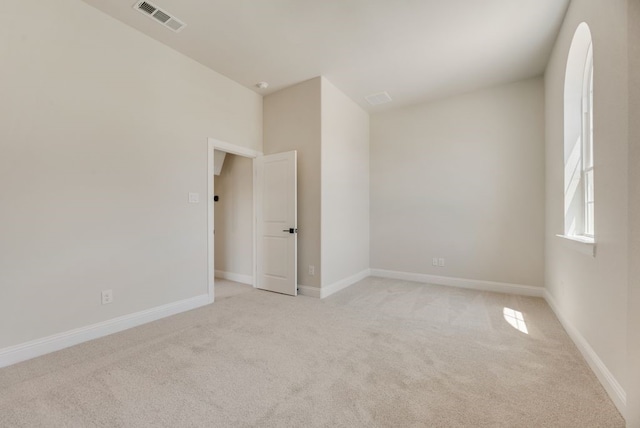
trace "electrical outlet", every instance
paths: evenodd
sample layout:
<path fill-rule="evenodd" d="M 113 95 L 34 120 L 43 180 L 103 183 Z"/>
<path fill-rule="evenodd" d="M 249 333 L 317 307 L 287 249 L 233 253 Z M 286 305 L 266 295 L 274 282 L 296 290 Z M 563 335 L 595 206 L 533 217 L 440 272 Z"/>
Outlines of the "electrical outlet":
<path fill-rule="evenodd" d="M 438 261 L 438 266 L 440 267 L 444 267 L 445 265 L 445 259 L 443 258 L 439 258 Z"/>
<path fill-rule="evenodd" d="M 113 302 L 113 291 L 111 290 L 103 290 L 101 294 L 102 300 L 102 305 L 104 305 L 109 304 Z"/>
<path fill-rule="evenodd" d="M 434 257 L 433 259 L 432 257 L 432 265 L 434 266 L 438 266 L 438 258 Z"/>
<path fill-rule="evenodd" d="M 191 203 L 199 203 L 199 193 L 189 193 L 188 196 L 188 202 Z"/>
<path fill-rule="evenodd" d="M 311 265 L 309 265 L 308 270 L 310 276 L 314 276 L 315 274 L 315 266 Z"/>

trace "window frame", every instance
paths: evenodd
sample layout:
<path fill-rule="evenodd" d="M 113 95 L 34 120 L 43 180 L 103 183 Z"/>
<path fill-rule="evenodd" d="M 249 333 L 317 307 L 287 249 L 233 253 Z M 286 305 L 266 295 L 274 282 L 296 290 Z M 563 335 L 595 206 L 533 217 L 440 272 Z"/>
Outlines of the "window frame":
<path fill-rule="evenodd" d="M 566 247 L 596 257 L 595 203 L 594 132 L 594 95 L 593 91 L 594 79 L 594 54 L 595 48 L 589 26 L 586 22 L 581 22 L 576 28 L 570 45 L 565 69 L 564 92 L 564 137 L 563 141 L 564 167 L 564 220 L 563 233 L 556 235 Z"/>

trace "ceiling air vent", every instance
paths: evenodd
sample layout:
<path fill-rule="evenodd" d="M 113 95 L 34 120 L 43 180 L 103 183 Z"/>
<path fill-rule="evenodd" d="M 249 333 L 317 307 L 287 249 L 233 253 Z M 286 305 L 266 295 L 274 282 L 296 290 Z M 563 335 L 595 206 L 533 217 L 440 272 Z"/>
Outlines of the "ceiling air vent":
<path fill-rule="evenodd" d="M 137 1 L 133 7 L 144 15 L 154 19 L 175 32 L 179 32 L 187 25 L 182 22 L 164 10 L 149 2 L 145 1 Z"/>
<path fill-rule="evenodd" d="M 388 93 L 386 92 L 379 92 L 381 93 L 377 93 L 366 96 L 365 99 L 373 106 L 374 106 L 386 103 L 392 101 L 392 99 Z"/>
<path fill-rule="evenodd" d="M 166 23 L 171 17 L 165 13 L 159 10 L 158 11 L 157 10 L 153 15 L 154 18 L 163 23 Z"/>
<path fill-rule="evenodd" d="M 138 8 L 142 11 L 147 13 L 148 14 L 153 14 L 157 9 L 153 6 L 148 3 L 143 1 L 143 2 L 138 5 Z"/>

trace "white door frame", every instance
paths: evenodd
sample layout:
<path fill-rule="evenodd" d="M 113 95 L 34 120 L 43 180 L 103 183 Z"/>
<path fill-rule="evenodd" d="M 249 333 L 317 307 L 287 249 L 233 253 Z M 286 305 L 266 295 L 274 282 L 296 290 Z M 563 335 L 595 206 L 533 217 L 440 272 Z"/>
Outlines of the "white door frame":
<path fill-rule="evenodd" d="M 215 242 L 214 235 L 214 198 L 215 194 L 214 187 L 214 150 L 224 151 L 228 153 L 254 159 L 264 154 L 258 151 L 212 138 L 208 138 L 208 171 L 207 175 L 208 185 L 208 214 L 207 218 L 208 232 L 208 291 L 209 303 L 213 303 L 215 298 L 214 289 L 215 266 L 214 257 Z M 253 218 L 252 222 L 253 236 L 253 287 L 256 287 L 257 273 L 257 263 L 256 250 L 257 242 L 256 219 L 256 181 L 255 164 L 253 170 Z"/>

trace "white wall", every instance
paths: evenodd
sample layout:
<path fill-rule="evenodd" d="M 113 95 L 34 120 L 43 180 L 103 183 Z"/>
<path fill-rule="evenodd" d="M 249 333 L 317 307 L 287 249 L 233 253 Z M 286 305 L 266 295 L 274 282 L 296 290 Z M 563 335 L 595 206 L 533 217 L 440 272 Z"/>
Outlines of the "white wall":
<path fill-rule="evenodd" d="M 640 120 L 640 72 L 640 42 L 640 2 L 636 0 L 628 0 L 628 49 L 629 63 L 628 68 L 629 76 L 629 155 L 628 159 L 629 173 L 629 223 L 630 227 L 629 236 L 629 287 L 627 331 L 628 351 L 627 363 L 629 368 L 627 394 L 627 426 L 632 427 L 640 427 L 640 335 L 638 331 L 640 324 L 640 261 Z"/>
<path fill-rule="evenodd" d="M 322 155 L 321 166 L 322 188 L 322 287 L 327 286 L 357 274 L 369 268 L 369 115 L 325 78 L 322 78 L 321 98 L 322 108 Z"/>
<path fill-rule="evenodd" d="M 318 288 L 326 286 L 368 269 L 369 236 L 368 153 L 369 135 L 368 114 L 333 85 L 325 77 L 317 77 L 264 97 L 264 154 L 270 154 L 292 150 L 298 150 L 298 284 Z M 309 265 L 315 266 L 315 275 L 309 275 Z"/>
<path fill-rule="evenodd" d="M 274 93 L 264 97 L 264 155 L 294 150 L 298 152 L 298 283 L 304 286 L 321 287 L 321 259 L 321 78 L 317 77 Z M 309 276 L 308 265 L 315 265 L 315 276 Z"/>
<path fill-rule="evenodd" d="M 0 239 L 0 349 L 45 336 L 207 293 L 207 138 L 212 137 L 256 150 L 262 150 L 262 97 L 77 0 L 45 1 L 3 0 L 0 33 Z M 100 306 L 100 292 L 105 288 L 114 290 L 114 303 Z M 200 193 L 200 204 L 187 204 L 188 191 Z"/>
<path fill-rule="evenodd" d="M 533 79 L 433 102 L 372 115 L 371 124 L 371 268 L 535 286 L 543 286 L 544 177 L 543 84 L 541 79 Z M 445 267 L 432 267 L 432 257 L 445 258 Z"/>
<path fill-rule="evenodd" d="M 253 159 L 227 153 L 220 175 L 214 178 L 215 193 L 220 199 L 214 204 L 215 214 L 215 270 L 238 275 L 253 276 Z"/>
<path fill-rule="evenodd" d="M 604 2 L 597 0 L 579 0 L 571 3 L 545 73 L 546 105 L 546 285 L 560 315 L 585 340 L 618 383 L 626 388 L 626 368 L 628 245 L 628 187 L 627 164 L 628 145 L 627 70 L 627 9 L 625 0 Z M 595 232 L 597 244 L 596 258 L 577 251 L 555 235 L 563 233 L 563 101 L 565 70 L 570 46 L 576 28 L 584 20 L 589 26 L 592 34 L 594 58 L 594 163 L 595 185 Z"/>

